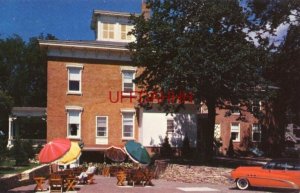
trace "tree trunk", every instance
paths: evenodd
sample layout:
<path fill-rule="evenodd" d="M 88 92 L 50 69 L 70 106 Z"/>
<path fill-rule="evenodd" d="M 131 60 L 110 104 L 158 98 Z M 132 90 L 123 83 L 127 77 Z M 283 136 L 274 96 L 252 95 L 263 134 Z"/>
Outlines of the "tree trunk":
<path fill-rule="evenodd" d="M 215 125 L 216 107 L 216 99 L 214 98 L 208 98 L 207 101 L 206 106 L 207 104 L 208 112 L 207 117 L 204 118 L 202 114 L 198 114 L 198 127 L 197 125 L 198 133 L 198 150 L 200 157 L 198 158 L 202 161 L 207 163 L 211 161 L 213 156 L 213 150 L 214 130 Z"/>

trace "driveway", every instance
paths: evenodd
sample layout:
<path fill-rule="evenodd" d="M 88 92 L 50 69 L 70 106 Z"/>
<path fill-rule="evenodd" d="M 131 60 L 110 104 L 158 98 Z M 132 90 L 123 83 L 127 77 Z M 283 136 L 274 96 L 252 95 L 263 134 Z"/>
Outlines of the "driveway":
<path fill-rule="evenodd" d="M 169 181 L 159 179 L 152 181 L 155 186 L 145 186 L 147 187 L 139 186 L 134 186 L 136 187 L 128 186 L 120 187 L 116 185 L 117 181 L 115 177 L 111 177 L 95 176 L 95 184 L 89 185 L 77 185 L 77 191 L 67 192 L 70 193 L 77 193 L 75 192 L 82 193 L 186 193 L 184 192 L 193 193 L 265 193 L 272 192 L 283 193 L 283 192 L 287 193 L 291 193 L 296 191 L 279 190 L 267 189 L 253 189 L 245 191 L 241 191 L 236 189 L 234 184 L 228 186 L 228 185 L 201 184 L 185 183 Z M 7 191 L 10 193 L 29 193 L 33 192 L 35 185 L 29 185 L 21 187 Z M 50 191 L 43 191 L 43 193 L 46 193 Z"/>

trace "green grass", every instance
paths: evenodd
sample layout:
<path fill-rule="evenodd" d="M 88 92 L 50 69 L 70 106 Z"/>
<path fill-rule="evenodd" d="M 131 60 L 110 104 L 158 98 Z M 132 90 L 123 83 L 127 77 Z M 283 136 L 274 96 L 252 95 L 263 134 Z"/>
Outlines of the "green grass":
<path fill-rule="evenodd" d="M 24 171 L 35 167 L 39 165 L 40 164 L 34 163 L 30 163 L 29 165 L 23 166 L 15 166 L 15 160 L 6 160 L 1 162 L 0 163 L 0 177 L 1 177 L 6 174 L 11 174 L 20 173 Z"/>

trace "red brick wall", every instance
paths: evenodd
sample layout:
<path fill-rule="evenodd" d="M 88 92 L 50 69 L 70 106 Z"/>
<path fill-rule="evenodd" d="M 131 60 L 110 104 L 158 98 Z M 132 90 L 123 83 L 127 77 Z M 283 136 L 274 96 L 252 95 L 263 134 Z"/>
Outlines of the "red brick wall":
<path fill-rule="evenodd" d="M 121 145 L 125 142 L 121 140 L 122 136 L 122 119 L 121 108 L 134 108 L 134 102 L 130 103 L 129 98 L 123 99 L 123 102 L 111 103 L 109 99 L 109 91 L 112 92 L 114 100 L 116 97 L 116 92 L 122 90 L 122 77 L 120 65 L 87 63 L 81 63 L 84 65 L 82 73 L 82 95 L 67 95 L 68 73 L 66 66 L 68 62 L 58 61 L 53 61 L 49 60 L 48 62 L 47 113 L 47 141 L 57 137 L 67 137 L 67 114 L 65 106 L 81 106 L 83 109 L 81 120 L 81 137 L 86 147 L 87 146 L 95 146 L 96 130 L 96 116 L 108 116 L 108 139 L 109 145 Z M 135 125 L 135 138 L 138 139 L 138 125 L 136 120 Z M 96 145 L 100 147 L 102 145 Z"/>
<path fill-rule="evenodd" d="M 229 116 L 225 116 L 228 110 L 221 109 L 217 109 L 216 124 L 220 124 L 221 126 L 221 136 L 223 144 L 221 150 L 225 155 L 226 153 L 227 148 L 228 150 L 231 134 L 231 123 L 236 122 L 240 123 L 240 142 L 233 142 L 234 148 L 237 150 L 245 150 L 249 144 L 248 145 L 248 140 L 253 141 L 251 140 L 252 134 L 252 125 L 253 123 L 257 123 L 259 121 L 249 112 L 245 112 L 243 111 L 241 112 L 244 118 L 244 121 L 238 120 L 240 115 L 236 115 L 232 114 Z"/>

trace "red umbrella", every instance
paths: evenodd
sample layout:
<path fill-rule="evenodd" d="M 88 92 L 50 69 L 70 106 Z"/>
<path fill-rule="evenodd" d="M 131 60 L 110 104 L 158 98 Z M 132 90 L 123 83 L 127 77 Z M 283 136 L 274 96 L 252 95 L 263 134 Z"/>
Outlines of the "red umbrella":
<path fill-rule="evenodd" d="M 38 157 L 40 163 L 50 163 L 60 158 L 70 149 L 71 145 L 71 141 L 68 139 L 56 138 L 58 139 L 54 139 L 46 144 L 40 152 Z"/>
<path fill-rule="evenodd" d="M 121 162 L 125 160 L 127 155 L 126 154 L 126 153 L 122 148 L 114 146 L 112 146 L 108 148 L 107 149 L 105 153 L 105 156 L 113 161 L 117 162 Z"/>

